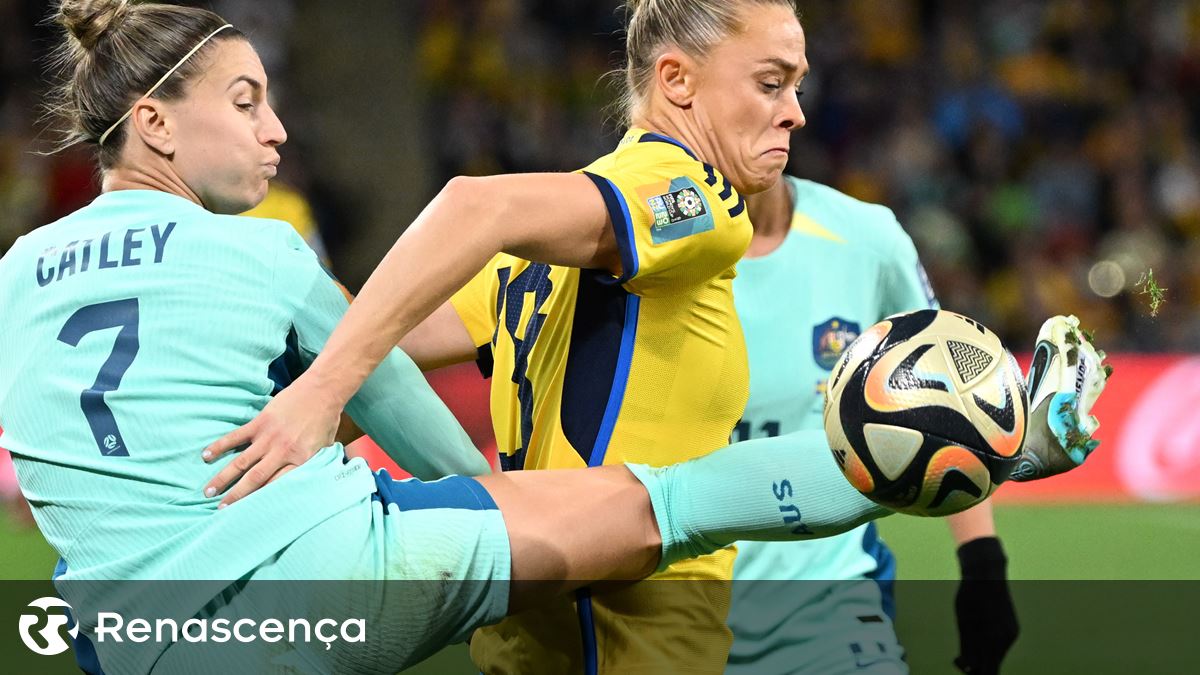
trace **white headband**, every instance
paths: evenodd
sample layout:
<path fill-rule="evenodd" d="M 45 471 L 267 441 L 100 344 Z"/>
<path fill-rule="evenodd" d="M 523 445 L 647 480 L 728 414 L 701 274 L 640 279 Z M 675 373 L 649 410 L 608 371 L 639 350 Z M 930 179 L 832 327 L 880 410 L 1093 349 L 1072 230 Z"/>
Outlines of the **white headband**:
<path fill-rule="evenodd" d="M 138 100 L 150 97 L 162 84 L 197 52 L 216 35 L 227 28 L 231 28 L 232 24 L 225 24 L 215 30 L 203 39 L 199 43 L 180 59 L 178 63 L 170 69 L 144 94 Z M 136 103 L 100 136 L 98 144 L 102 146 L 109 135 L 131 115 Z"/>

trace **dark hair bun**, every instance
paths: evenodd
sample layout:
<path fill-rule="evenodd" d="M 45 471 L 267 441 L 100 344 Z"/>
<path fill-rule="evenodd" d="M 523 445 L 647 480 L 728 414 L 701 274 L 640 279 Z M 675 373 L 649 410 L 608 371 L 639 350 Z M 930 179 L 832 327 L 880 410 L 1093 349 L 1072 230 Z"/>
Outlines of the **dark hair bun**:
<path fill-rule="evenodd" d="M 91 49 L 110 31 L 116 30 L 124 20 L 129 10 L 131 0 L 61 0 L 57 20 L 79 43 L 85 49 Z"/>

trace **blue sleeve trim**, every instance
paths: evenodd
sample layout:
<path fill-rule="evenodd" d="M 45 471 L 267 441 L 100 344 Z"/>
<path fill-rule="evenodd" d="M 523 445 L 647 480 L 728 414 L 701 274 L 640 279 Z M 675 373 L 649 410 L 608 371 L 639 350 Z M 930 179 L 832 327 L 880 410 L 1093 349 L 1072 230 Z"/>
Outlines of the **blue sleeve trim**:
<path fill-rule="evenodd" d="M 632 221 L 627 203 L 622 194 L 611 181 L 606 178 L 584 171 L 584 175 L 591 179 L 602 195 L 611 220 L 619 251 L 622 265 L 622 275 L 612 283 L 624 283 L 638 275 L 638 259 Z"/>

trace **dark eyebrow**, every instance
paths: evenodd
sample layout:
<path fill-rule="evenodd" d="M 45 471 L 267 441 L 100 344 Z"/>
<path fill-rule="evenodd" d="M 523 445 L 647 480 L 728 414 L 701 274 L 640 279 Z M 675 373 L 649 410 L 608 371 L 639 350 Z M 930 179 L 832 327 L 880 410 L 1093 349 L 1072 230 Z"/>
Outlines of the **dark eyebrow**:
<path fill-rule="evenodd" d="M 797 72 L 800 69 L 798 65 L 778 57 L 769 57 L 760 61 L 760 63 L 775 66 L 789 74 Z M 802 75 L 802 77 L 807 76 L 808 70 L 806 69 Z"/>
<path fill-rule="evenodd" d="M 246 82 L 257 92 L 262 92 L 265 88 L 263 84 L 254 78 L 247 75 L 240 75 L 233 80 L 227 88 L 227 91 L 240 82 Z"/>

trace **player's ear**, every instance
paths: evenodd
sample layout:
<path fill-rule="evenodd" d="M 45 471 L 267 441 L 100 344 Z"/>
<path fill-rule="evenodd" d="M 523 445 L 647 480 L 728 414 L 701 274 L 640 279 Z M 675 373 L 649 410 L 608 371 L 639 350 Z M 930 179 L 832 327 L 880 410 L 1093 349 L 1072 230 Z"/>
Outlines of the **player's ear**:
<path fill-rule="evenodd" d="M 679 50 L 668 50 L 657 59 L 655 65 L 655 74 L 657 85 L 671 103 L 681 108 L 689 108 L 693 102 L 699 70 L 697 64 L 693 58 Z"/>
<path fill-rule="evenodd" d="M 164 102 L 151 98 L 141 98 L 134 104 L 131 119 L 133 130 L 141 141 L 163 155 L 172 156 L 175 151 L 173 134 L 174 122 L 168 107 Z"/>

